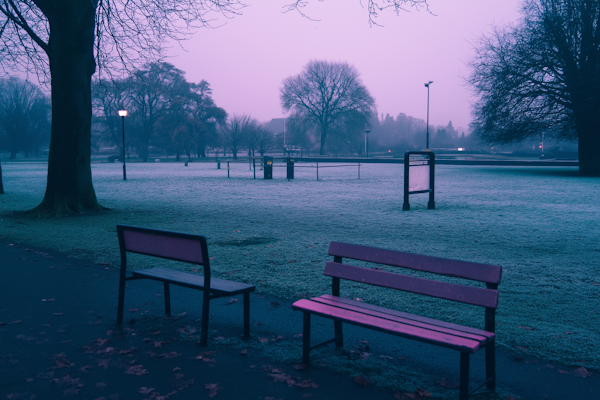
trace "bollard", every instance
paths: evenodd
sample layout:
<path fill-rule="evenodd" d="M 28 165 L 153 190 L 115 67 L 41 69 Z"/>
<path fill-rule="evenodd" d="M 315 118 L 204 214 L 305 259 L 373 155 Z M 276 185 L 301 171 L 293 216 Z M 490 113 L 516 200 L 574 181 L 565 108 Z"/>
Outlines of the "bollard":
<path fill-rule="evenodd" d="M 187 168 L 188 164 L 188 160 L 186 160 L 185 163 L 184 167 L 185 165 Z"/>
<path fill-rule="evenodd" d="M 294 159 L 288 158 L 287 161 L 287 179 L 289 180 L 294 179 Z"/>
<path fill-rule="evenodd" d="M 227 165 L 228 179 L 230 176 L 230 170 L 229 161 L 227 161 Z"/>
<path fill-rule="evenodd" d="M 264 162 L 263 160 L 264 166 L 264 179 L 272 179 L 273 177 L 273 158 L 268 156 L 264 156 Z"/>
<path fill-rule="evenodd" d="M 217 169 L 221 169 L 220 166 L 221 162 L 220 164 L 220 160 L 217 160 Z"/>
<path fill-rule="evenodd" d="M 255 160 L 253 157 L 252 162 L 254 174 L 254 179 L 256 179 L 256 169 Z"/>

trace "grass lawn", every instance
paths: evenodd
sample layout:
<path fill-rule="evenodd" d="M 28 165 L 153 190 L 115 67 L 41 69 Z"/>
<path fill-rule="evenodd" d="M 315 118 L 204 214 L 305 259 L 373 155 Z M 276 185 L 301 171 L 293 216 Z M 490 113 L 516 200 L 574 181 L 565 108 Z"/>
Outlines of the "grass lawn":
<path fill-rule="evenodd" d="M 436 210 L 427 210 L 427 195 L 411 195 L 411 211 L 402 212 L 403 164 L 363 164 L 358 180 L 356 167 L 320 168 L 318 182 L 314 168 L 296 168 L 296 180 L 286 181 L 284 168 L 274 168 L 274 180 L 253 179 L 247 164 L 232 164 L 228 180 L 226 164 L 218 171 L 215 163 L 190 163 L 187 168 L 181 163 L 128 163 L 127 182 L 121 179 L 122 164 L 92 164 L 94 182 L 99 202 L 112 210 L 98 215 L 39 221 L 14 216 L 11 212 L 33 208 L 41 201 L 45 190 L 46 164 L 9 163 L 2 166 L 6 194 L 0 196 L 0 237 L 57 250 L 115 266 L 120 265 L 115 224 L 129 224 L 206 235 L 215 275 L 255 284 L 258 291 L 290 298 L 314 296 L 330 292 L 331 280 L 322 275 L 331 239 L 430 255 L 501 265 L 504 269 L 497 318 L 497 344 L 522 350 L 531 355 L 576 366 L 600 369 L 600 186 L 600 179 L 578 177 L 576 168 L 436 166 Z M 342 282 L 342 295 L 385 306 L 482 328 L 483 310 L 446 301 Z M 132 265 L 146 268 L 141 259 L 134 259 Z"/>

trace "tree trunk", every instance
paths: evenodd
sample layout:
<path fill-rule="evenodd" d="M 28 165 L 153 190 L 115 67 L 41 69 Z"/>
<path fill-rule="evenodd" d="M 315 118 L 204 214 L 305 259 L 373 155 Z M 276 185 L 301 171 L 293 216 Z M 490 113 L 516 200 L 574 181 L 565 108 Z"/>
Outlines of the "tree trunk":
<path fill-rule="evenodd" d="M 145 143 L 138 147 L 138 151 L 139 155 L 143 162 L 148 162 L 149 154 L 148 148 L 149 146 L 147 141 L 143 140 Z"/>
<path fill-rule="evenodd" d="M 589 128 L 579 132 L 579 142 L 578 146 L 579 162 L 579 174 L 587 176 L 595 176 L 600 177 L 600 134 L 598 134 L 597 129 L 589 129 Z"/>
<path fill-rule="evenodd" d="M 324 151 L 327 133 L 327 127 L 322 124 L 321 127 L 320 150 L 320 155 L 324 155 Z"/>
<path fill-rule="evenodd" d="M 95 70 L 94 49 L 95 11 L 94 3 L 76 0 L 54 2 L 47 14 L 50 27 L 50 36 L 47 51 L 51 76 L 52 122 L 46 192 L 43 201 L 29 213 L 38 218 L 71 215 L 89 211 L 98 211 L 102 209 L 97 200 L 92 181 L 90 161 L 91 151 L 91 119 L 92 115 L 91 94 L 91 78 Z"/>

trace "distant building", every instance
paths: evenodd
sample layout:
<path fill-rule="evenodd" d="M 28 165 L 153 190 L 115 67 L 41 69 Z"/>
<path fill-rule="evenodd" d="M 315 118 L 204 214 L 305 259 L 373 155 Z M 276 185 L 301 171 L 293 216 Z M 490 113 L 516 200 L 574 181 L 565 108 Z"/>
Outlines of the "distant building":
<path fill-rule="evenodd" d="M 265 129 L 266 129 L 275 135 L 279 135 L 283 133 L 284 131 L 284 118 L 274 118 L 269 122 L 264 124 Z"/>

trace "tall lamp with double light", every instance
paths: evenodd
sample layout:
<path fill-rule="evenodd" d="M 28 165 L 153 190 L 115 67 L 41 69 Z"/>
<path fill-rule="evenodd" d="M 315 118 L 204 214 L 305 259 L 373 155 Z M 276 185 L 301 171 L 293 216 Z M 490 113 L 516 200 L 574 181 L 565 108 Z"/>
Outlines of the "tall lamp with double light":
<path fill-rule="evenodd" d="M 127 116 L 128 112 L 125 110 L 119 110 L 118 113 L 119 115 L 122 119 L 122 149 L 123 171 L 123 180 L 126 180 L 126 171 L 125 150 L 125 117 Z"/>

